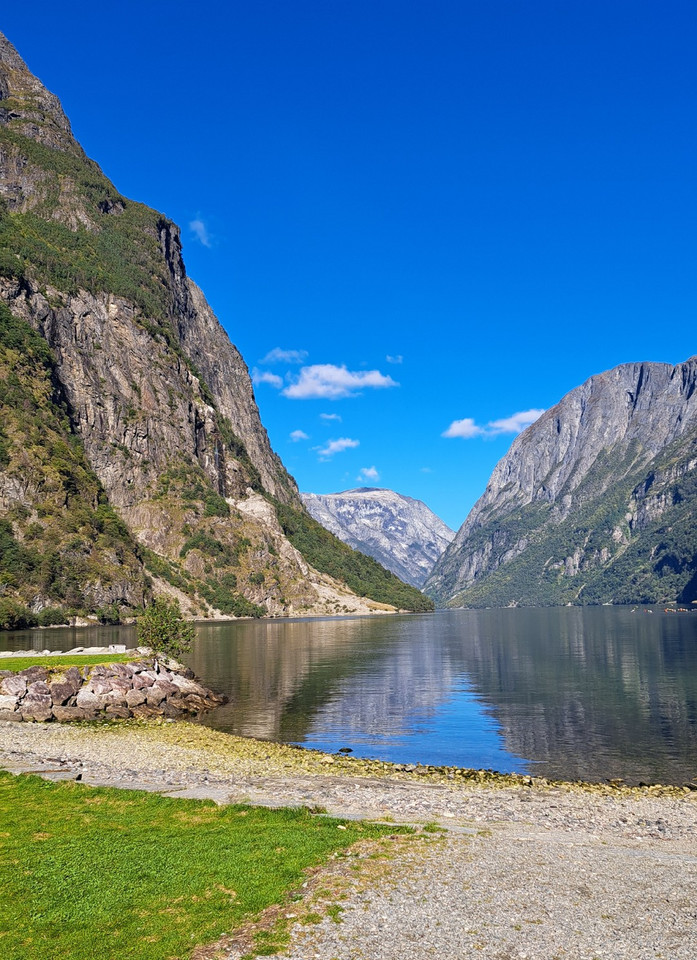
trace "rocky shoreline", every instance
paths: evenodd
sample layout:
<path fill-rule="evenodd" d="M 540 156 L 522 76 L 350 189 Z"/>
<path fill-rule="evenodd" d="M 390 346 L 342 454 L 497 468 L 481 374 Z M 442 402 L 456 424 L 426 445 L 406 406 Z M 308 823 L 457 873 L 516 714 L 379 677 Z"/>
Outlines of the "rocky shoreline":
<path fill-rule="evenodd" d="M 160 717 L 173 718 L 188 714 L 198 715 L 225 702 L 225 698 L 198 683 L 192 671 L 174 662 L 151 656 L 143 656 L 139 659 L 123 663 L 116 662 L 91 666 L 48 667 L 36 664 L 18 672 L 0 669 L 0 720 L 16 722 L 61 722 Z M 88 655 L 125 652 L 125 648 L 113 646 L 109 648 L 76 648 L 66 654 L 49 654 L 56 657 L 79 654 Z M 26 657 L 32 654 L 20 653 L 12 656 Z"/>
<path fill-rule="evenodd" d="M 39 773 L 51 779 L 155 791 L 174 797 L 211 799 L 218 803 L 256 803 L 269 806 L 303 805 L 345 818 L 360 817 L 404 823 L 436 824 L 445 829 L 431 844 L 399 845 L 378 879 L 365 881 L 352 871 L 356 859 L 345 860 L 347 886 L 341 900 L 341 924 L 328 916 L 315 926 L 295 925 L 287 955 L 296 960 L 359 960 L 400 960 L 412 956 L 457 960 L 464 956 L 541 960 L 557 957 L 612 960 L 693 960 L 697 922 L 697 792 L 679 788 L 630 788 L 622 785 L 560 784 L 466 772 L 451 779 L 442 771 L 396 769 L 392 764 L 356 760 L 223 734 L 196 724 L 159 719 L 112 724 L 0 723 L 0 767 L 15 772 Z M 249 944 L 229 945 L 220 955 L 232 960 L 248 953 Z"/>

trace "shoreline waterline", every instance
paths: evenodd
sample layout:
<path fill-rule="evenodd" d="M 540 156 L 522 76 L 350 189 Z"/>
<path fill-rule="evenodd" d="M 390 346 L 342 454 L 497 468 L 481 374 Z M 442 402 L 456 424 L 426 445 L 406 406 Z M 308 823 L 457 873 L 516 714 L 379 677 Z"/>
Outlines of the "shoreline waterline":
<path fill-rule="evenodd" d="M 197 753 L 208 762 L 200 768 L 208 774 L 216 763 L 230 772 L 266 777 L 281 773 L 290 773 L 315 778 L 328 777 L 360 781 L 372 779 L 398 784 L 430 786 L 549 791 L 613 797 L 697 799 L 697 781 L 690 785 L 661 783 L 630 785 L 617 778 L 604 781 L 565 780 L 480 769 L 424 764 L 403 764 L 342 754 L 325 753 L 317 749 L 241 736 L 211 729 L 196 721 L 159 719 L 149 720 L 114 720 L 92 723 L 73 723 L 19 724 L 0 720 L 0 767 L 23 766 L 28 761 L 51 762 L 51 757 L 41 757 L 34 748 L 53 741 L 51 731 L 64 733 L 75 749 L 81 744 L 92 744 L 87 752 L 93 759 L 99 755 L 101 743 L 107 752 L 111 744 L 120 737 L 134 745 L 157 745 L 166 751 L 167 746 Z M 22 750 L 22 740 L 29 741 L 28 749 Z M 47 732 L 45 738 L 37 731 L 41 729 Z"/>

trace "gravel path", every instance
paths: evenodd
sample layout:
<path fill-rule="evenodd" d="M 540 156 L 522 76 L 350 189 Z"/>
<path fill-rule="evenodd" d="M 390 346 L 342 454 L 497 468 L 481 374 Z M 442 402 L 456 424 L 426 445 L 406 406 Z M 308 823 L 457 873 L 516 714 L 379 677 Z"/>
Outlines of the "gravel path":
<path fill-rule="evenodd" d="M 180 796 L 210 797 L 220 802 L 318 805 L 341 817 L 366 817 L 416 823 L 437 822 L 448 830 L 431 841 L 399 844 L 393 858 L 368 883 L 364 874 L 347 872 L 348 891 L 339 918 L 328 916 L 317 925 L 294 927 L 287 956 L 292 960 L 402 960 L 431 957 L 447 960 L 476 957 L 500 960 L 591 960 L 595 958 L 618 960 L 694 960 L 697 955 L 697 793 L 578 787 L 502 781 L 483 784 L 398 772 L 383 764 L 365 764 L 222 735 L 190 724 L 116 725 L 97 727 L 0 723 L 0 766 L 15 771 L 30 770 L 57 778 L 80 777 L 85 782 L 152 789 Z"/>

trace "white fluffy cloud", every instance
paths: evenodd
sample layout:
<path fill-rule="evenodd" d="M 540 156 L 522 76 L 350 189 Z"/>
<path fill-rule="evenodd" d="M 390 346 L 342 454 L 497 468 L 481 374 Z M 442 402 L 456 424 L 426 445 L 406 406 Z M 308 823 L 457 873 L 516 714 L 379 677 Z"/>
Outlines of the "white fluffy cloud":
<path fill-rule="evenodd" d="M 266 383 L 278 389 L 282 387 L 283 383 L 283 379 L 279 376 L 268 371 L 261 371 L 256 368 L 252 369 L 252 383 L 257 384 Z"/>
<path fill-rule="evenodd" d="M 302 368 L 296 381 L 283 390 L 283 394 L 292 399 L 306 399 L 315 398 L 336 399 L 352 396 L 366 388 L 382 389 L 400 385 L 390 377 L 381 373 L 377 370 L 367 371 L 350 371 L 344 366 L 338 366 L 331 364 L 318 364 Z"/>
<path fill-rule="evenodd" d="M 206 248 L 211 248 L 212 245 L 211 238 L 208 228 L 204 221 L 199 217 L 189 222 L 189 228 L 198 241 Z"/>
<path fill-rule="evenodd" d="M 464 419 L 453 421 L 447 429 L 443 432 L 442 436 L 452 438 L 452 437 L 469 438 L 480 436 L 484 433 L 483 428 L 479 427 L 472 418 L 464 418 Z"/>
<path fill-rule="evenodd" d="M 320 418 L 326 421 L 334 421 L 341 422 L 342 418 L 339 414 L 333 413 L 330 414 L 326 413 L 320 413 Z"/>
<path fill-rule="evenodd" d="M 348 438 L 341 438 L 334 440 L 330 440 L 325 447 L 317 448 L 321 460 L 328 460 L 335 454 L 345 450 L 358 447 L 360 442 L 356 440 Z"/>
<path fill-rule="evenodd" d="M 451 438 L 455 437 L 467 439 L 480 436 L 491 437 L 509 433 L 519 433 L 539 418 L 545 411 L 541 409 L 531 409 L 526 411 L 517 412 L 508 417 L 489 422 L 486 426 L 477 425 L 473 418 L 464 418 L 460 420 L 453 421 L 447 429 L 442 433 L 443 437 Z"/>
<path fill-rule="evenodd" d="M 532 423 L 536 421 L 545 411 L 542 409 L 530 409 L 530 410 L 514 413 L 512 416 L 493 421 L 488 424 L 489 431 L 493 433 L 520 433 Z"/>
<path fill-rule="evenodd" d="M 284 363 L 289 364 L 300 364 L 304 362 L 308 355 L 307 350 L 284 349 L 277 347 L 272 349 L 260 362 L 264 364 Z"/>
<path fill-rule="evenodd" d="M 310 439 L 308 435 L 303 431 L 298 429 L 291 432 L 289 436 L 292 442 L 297 442 Z"/>
<path fill-rule="evenodd" d="M 379 480 L 379 473 L 375 467 L 376 466 L 372 466 L 367 468 L 365 467 L 360 470 L 358 475 L 356 479 L 358 481 L 363 481 L 368 480 L 375 481 Z"/>
<path fill-rule="evenodd" d="M 403 364 L 403 355 L 387 355 L 385 360 L 389 363 L 394 364 Z"/>

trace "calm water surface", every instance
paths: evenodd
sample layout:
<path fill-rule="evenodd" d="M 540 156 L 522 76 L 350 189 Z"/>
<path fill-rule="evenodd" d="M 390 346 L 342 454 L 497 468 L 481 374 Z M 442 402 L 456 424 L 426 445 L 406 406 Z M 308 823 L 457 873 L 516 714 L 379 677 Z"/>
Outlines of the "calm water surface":
<path fill-rule="evenodd" d="M 355 754 L 401 762 L 445 764 L 538 774 L 552 777 L 680 783 L 697 775 L 697 615 L 601 607 L 456 611 L 424 615 L 325 620 L 259 621 L 201 625 L 189 665 L 212 687 L 227 693 L 231 702 L 208 716 L 206 723 L 221 730 L 333 751 L 350 746 Z M 7 648 L 63 648 L 91 643 L 134 642 L 132 629 L 107 628 L 93 631 L 38 631 L 0 635 Z"/>

